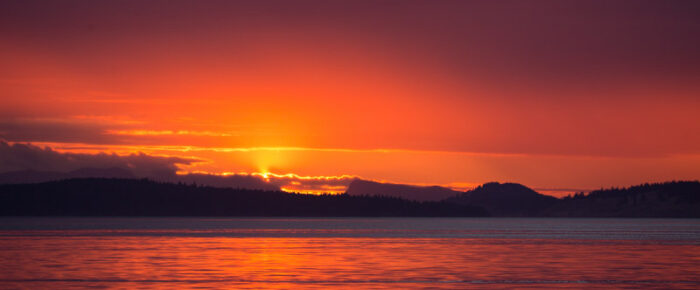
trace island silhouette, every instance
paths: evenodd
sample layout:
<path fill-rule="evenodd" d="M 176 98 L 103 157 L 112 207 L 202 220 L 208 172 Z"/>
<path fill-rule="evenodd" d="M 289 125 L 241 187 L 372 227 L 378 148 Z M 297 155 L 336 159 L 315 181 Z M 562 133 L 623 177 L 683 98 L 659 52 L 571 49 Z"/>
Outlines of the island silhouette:
<path fill-rule="evenodd" d="M 274 186 L 261 183 L 257 179 L 244 176 L 185 175 L 172 182 L 135 177 L 127 170 L 116 168 L 101 169 L 85 168 L 66 173 L 33 171 L 8 172 L 0 174 L 0 215 L 5 216 L 385 216 L 484 217 L 488 216 L 505 217 L 700 217 L 700 181 L 675 181 L 639 185 L 626 188 L 599 189 L 586 194 L 582 192 L 561 198 L 544 195 L 521 184 L 490 182 L 464 192 L 437 186 L 419 186 L 383 183 L 358 179 L 351 182 L 345 193 L 315 195 L 284 192 Z"/>

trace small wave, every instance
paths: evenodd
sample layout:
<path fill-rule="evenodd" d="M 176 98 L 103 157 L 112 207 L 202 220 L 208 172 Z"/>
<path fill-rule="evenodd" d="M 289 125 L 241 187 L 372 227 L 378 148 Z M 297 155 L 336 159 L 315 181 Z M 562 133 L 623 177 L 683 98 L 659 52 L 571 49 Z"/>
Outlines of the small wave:
<path fill-rule="evenodd" d="M 681 284 L 700 285 L 700 281 L 676 280 L 257 280 L 235 279 L 131 279 L 0 279 L 0 282 L 71 282 L 78 283 L 82 282 L 91 283 L 267 283 L 274 284 L 278 283 L 315 284 L 439 284 L 437 283 L 446 284 Z"/>

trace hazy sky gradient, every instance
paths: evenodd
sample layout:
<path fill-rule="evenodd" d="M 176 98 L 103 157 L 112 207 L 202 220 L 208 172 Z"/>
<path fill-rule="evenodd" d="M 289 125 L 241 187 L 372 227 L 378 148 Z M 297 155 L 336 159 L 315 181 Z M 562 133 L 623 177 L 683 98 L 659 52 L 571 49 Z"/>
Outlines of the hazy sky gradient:
<path fill-rule="evenodd" d="M 520 182 L 533 187 L 588 189 L 667 179 L 700 179 L 700 3 L 688 1 L 58 1 L 3 1 L 0 5 L 0 138 L 12 142 L 31 142 L 73 152 L 139 152 L 207 160 L 180 168 L 184 171 L 293 173 L 305 176 L 352 175 L 370 179 L 421 184 L 475 184 L 494 180 Z"/>

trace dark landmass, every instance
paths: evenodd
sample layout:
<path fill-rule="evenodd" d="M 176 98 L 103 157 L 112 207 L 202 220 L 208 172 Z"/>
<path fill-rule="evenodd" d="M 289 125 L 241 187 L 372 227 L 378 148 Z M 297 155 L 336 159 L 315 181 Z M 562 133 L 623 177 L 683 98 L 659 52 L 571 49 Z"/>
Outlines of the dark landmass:
<path fill-rule="evenodd" d="M 647 184 L 626 188 L 600 189 L 587 194 L 581 193 L 560 199 L 540 194 L 535 191 L 520 184 L 506 183 L 488 183 L 458 196 L 444 200 L 453 203 L 482 207 L 489 211 L 493 216 L 523 217 L 700 217 L 700 181 L 675 181 L 665 183 Z"/>
<path fill-rule="evenodd" d="M 561 199 L 552 206 L 540 212 L 538 216 L 575 217 L 691 217 L 696 218 L 700 217 L 700 181 L 676 181 L 672 182 L 639 185 L 626 188 L 617 188 L 592 191 L 587 195 L 581 193 Z"/>
<path fill-rule="evenodd" d="M 465 205 L 475 205 L 480 206 L 488 210 L 493 216 L 537 216 L 548 208 L 561 201 L 554 197 L 541 194 L 523 185 L 514 183 L 501 183 L 493 182 L 484 184 L 472 190 L 468 191 L 447 199 L 447 202 Z"/>
<path fill-rule="evenodd" d="M 438 186 L 416 186 L 400 184 L 382 183 L 371 181 L 356 179 L 350 183 L 346 191 L 347 195 L 358 196 L 368 195 L 372 196 L 376 195 L 401 198 L 410 200 L 421 201 L 440 201 L 453 196 L 460 194 L 461 192 Z"/>
<path fill-rule="evenodd" d="M 453 191 L 457 194 L 442 200 L 449 203 L 480 207 L 486 209 L 492 216 L 503 217 L 700 217 L 700 181 L 675 181 L 665 183 L 647 184 L 620 189 L 616 188 L 596 190 L 588 194 L 581 193 L 561 199 L 539 193 L 523 185 L 514 183 L 487 183 L 467 192 Z M 385 195 L 410 199 L 416 196 L 424 197 L 435 192 L 445 192 L 450 189 L 438 187 L 413 187 L 405 185 L 396 185 L 384 186 L 380 183 L 368 181 L 362 181 L 363 186 L 355 188 L 356 194 L 369 193 L 369 191 L 359 191 L 370 189 L 378 192 L 382 189 L 387 189 L 389 193 Z"/>
<path fill-rule="evenodd" d="M 402 216 L 411 217 L 488 216 L 488 212 L 479 207 L 443 202 L 421 202 L 389 197 L 351 196 L 347 194 L 335 195 L 318 195 L 294 194 L 278 191 L 269 191 L 225 188 L 156 182 L 143 179 L 76 179 L 30 184 L 10 184 L 0 185 L 0 215 L 7 216 L 368 216 L 385 217 Z"/>
<path fill-rule="evenodd" d="M 352 183 L 345 195 L 318 195 L 295 194 L 274 190 L 241 189 L 194 185 L 194 177 L 191 183 L 165 183 L 145 179 L 80 178 L 40 183 L 0 185 L 0 215 L 9 216 L 231 216 L 463 216 L 540 217 L 700 217 L 700 181 L 679 181 L 635 186 L 627 188 L 600 189 L 587 194 L 581 193 L 561 199 L 541 194 L 523 185 L 512 183 L 488 183 L 466 192 L 455 191 L 439 187 L 422 187 L 357 180 Z M 90 174 L 103 173 L 107 175 L 116 174 L 114 170 L 93 170 Z"/>

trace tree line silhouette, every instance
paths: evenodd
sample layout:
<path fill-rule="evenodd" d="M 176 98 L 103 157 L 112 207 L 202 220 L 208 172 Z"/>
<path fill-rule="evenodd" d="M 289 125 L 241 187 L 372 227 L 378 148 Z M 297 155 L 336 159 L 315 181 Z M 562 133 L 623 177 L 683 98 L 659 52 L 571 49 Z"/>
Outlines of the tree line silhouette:
<path fill-rule="evenodd" d="M 285 192 L 226 188 L 218 188 L 193 184 L 178 184 L 157 182 L 145 179 L 115 179 L 87 178 L 32 184 L 12 184 L 0 185 L 0 215 L 9 216 L 374 216 L 381 217 L 404 216 L 488 216 L 488 212 L 480 207 L 460 205 L 443 202 L 419 202 L 390 197 L 368 196 L 294 194 Z"/>
<path fill-rule="evenodd" d="M 662 183 L 646 183 L 625 188 L 614 188 L 596 190 L 586 194 L 581 192 L 565 197 L 554 206 L 544 211 L 541 215 L 550 216 L 580 216 L 603 217 L 607 216 L 628 217 L 700 217 L 700 181 L 671 181 Z"/>
<path fill-rule="evenodd" d="M 309 216 L 440 217 L 472 217 L 495 216 L 528 217 L 700 217 L 700 181 L 675 181 L 663 183 L 645 184 L 624 188 L 615 188 L 596 190 L 588 194 L 580 193 L 559 199 L 542 195 L 520 184 L 500 183 L 489 183 L 472 190 L 441 201 L 413 201 L 395 197 L 376 195 L 325 194 L 321 195 L 296 194 L 288 192 L 214 187 L 180 183 L 165 183 L 142 179 L 83 178 L 41 183 L 0 185 L 0 215 L 5 216 Z"/>

